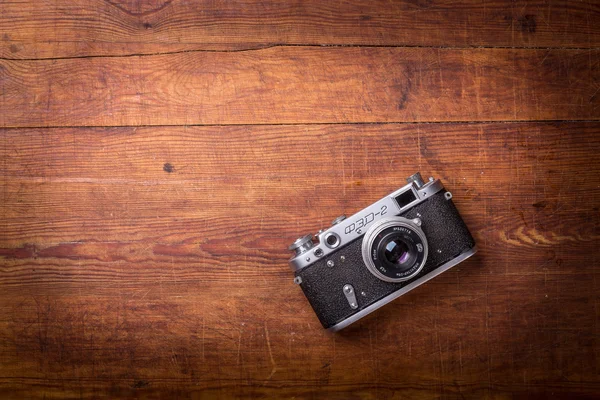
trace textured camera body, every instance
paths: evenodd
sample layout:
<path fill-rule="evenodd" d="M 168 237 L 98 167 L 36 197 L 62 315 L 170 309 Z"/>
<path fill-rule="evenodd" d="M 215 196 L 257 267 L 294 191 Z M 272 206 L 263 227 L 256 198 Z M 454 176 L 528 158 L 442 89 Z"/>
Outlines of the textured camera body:
<path fill-rule="evenodd" d="M 320 235 L 321 245 L 315 245 L 300 255 L 306 263 L 311 255 L 313 260 L 300 268 L 292 266 L 295 271 L 295 281 L 302 289 L 324 328 L 335 331 L 341 329 L 453 266 L 476 252 L 475 242 L 453 203 L 451 194 L 439 183 L 437 191 L 430 191 L 425 197 L 405 207 L 399 206 L 397 210 L 388 209 L 388 215 L 402 217 L 408 220 L 416 221 L 426 238 L 426 255 L 419 272 L 400 282 L 389 282 L 377 277 L 367 267 L 365 261 L 365 232 L 377 223 L 377 218 L 365 225 L 359 235 L 344 242 L 340 240 L 340 245 L 317 257 L 325 239 L 324 233 Z M 408 185 L 417 194 L 421 185 L 413 183 Z M 354 220 L 350 217 L 346 221 L 350 224 L 355 224 Z"/>

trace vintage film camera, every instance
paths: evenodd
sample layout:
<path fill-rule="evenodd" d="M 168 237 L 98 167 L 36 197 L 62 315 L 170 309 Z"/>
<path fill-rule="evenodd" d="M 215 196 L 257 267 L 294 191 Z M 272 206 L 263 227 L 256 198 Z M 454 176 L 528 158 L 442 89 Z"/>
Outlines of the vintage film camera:
<path fill-rule="evenodd" d="M 475 242 L 453 203 L 451 193 L 445 190 L 440 180 L 430 178 L 426 184 L 418 172 L 407 179 L 408 184 L 349 217 L 342 216 L 335 219 L 330 227 L 319 231 L 315 238 L 311 233 L 299 238 L 288 248 L 295 253 L 289 264 L 296 275 L 294 281 L 301 287 L 323 326 L 332 331 L 338 331 L 471 256 L 476 252 Z"/>

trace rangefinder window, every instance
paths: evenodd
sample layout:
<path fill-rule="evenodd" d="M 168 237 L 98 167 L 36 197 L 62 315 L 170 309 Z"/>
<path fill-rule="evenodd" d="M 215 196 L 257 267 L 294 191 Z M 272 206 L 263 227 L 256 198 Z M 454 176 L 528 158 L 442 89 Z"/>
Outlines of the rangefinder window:
<path fill-rule="evenodd" d="M 395 197 L 395 201 L 396 201 L 400 209 L 401 209 L 406 206 L 412 202 L 416 200 L 416 197 L 411 189 L 408 190 Z"/>

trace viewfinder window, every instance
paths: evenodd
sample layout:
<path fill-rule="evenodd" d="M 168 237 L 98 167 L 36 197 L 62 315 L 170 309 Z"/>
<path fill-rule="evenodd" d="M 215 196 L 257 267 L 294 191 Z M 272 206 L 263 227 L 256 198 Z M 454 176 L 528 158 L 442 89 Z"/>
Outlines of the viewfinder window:
<path fill-rule="evenodd" d="M 411 189 L 408 190 L 395 197 L 396 202 L 397 202 L 399 207 L 402 208 L 406 206 L 412 202 L 416 200 L 416 197 Z"/>

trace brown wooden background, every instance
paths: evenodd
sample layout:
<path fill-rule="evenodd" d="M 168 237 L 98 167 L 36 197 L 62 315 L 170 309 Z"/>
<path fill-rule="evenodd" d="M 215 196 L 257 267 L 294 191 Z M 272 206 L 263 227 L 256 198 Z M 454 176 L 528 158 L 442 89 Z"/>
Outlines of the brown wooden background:
<path fill-rule="evenodd" d="M 0 1 L 0 397 L 5 398 L 210 398 L 253 397 L 366 399 L 435 398 L 592 398 L 600 396 L 600 5 L 595 1 L 492 1 L 488 0 L 320 1 L 51 0 L 45 1 Z M 338 334 L 324 333 L 288 268 L 286 246 L 300 234 L 317 231 L 341 213 L 351 214 L 398 187 L 416 170 L 443 179 L 480 246 L 478 255 Z"/>

